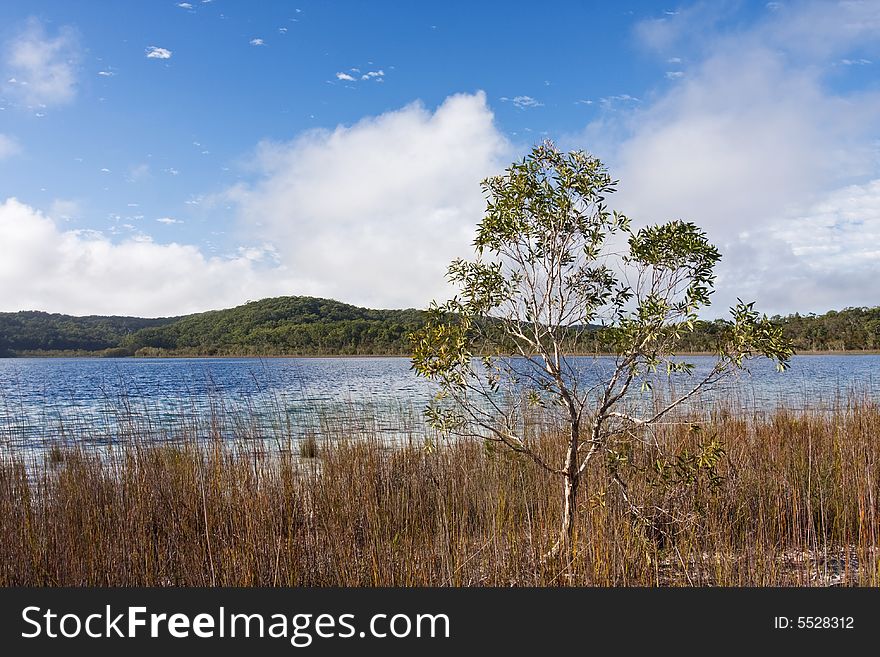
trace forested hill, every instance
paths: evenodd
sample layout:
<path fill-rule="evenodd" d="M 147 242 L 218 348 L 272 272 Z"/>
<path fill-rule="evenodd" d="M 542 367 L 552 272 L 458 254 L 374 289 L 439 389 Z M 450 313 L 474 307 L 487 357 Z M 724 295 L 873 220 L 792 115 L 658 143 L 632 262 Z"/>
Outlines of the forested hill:
<path fill-rule="evenodd" d="M 224 310 L 212 311 L 173 318 L 143 319 L 124 317 L 76 317 L 38 312 L 0 313 L 0 356 L 99 353 L 106 356 L 215 355 L 258 355 L 405 354 L 408 349 L 406 336 L 423 322 L 423 312 L 416 310 L 370 310 L 327 299 L 291 296 L 265 299 Z"/>
<path fill-rule="evenodd" d="M 124 345 L 135 347 L 140 355 L 160 355 L 167 352 L 204 355 L 267 355 L 280 354 L 303 355 L 311 354 L 322 355 L 408 354 L 407 335 L 423 323 L 423 312 L 416 310 L 373 310 L 349 305 L 333 300 L 308 297 L 278 297 L 252 302 L 227 310 L 213 311 L 186 316 L 172 324 L 145 329 L 132 336 Z"/>
<path fill-rule="evenodd" d="M 78 317 L 34 311 L 24 311 L 12 313 L 0 313 L 0 357 L 32 352 L 52 352 L 57 351 L 90 352 L 115 349 L 139 330 L 175 322 L 178 318 L 147 319 L 132 317 L 108 316 L 92 316 Z"/>
<path fill-rule="evenodd" d="M 422 324 L 425 314 L 418 310 L 370 310 L 327 299 L 294 296 L 264 299 L 233 308 L 172 318 L 146 319 L 130 317 L 78 317 L 40 312 L 0 313 L 0 356 L 34 355 L 93 354 L 110 356 L 231 355 L 357 355 L 409 354 L 407 335 Z M 880 312 L 879 308 L 850 308 L 818 315 L 774 317 L 782 325 L 798 351 L 851 350 L 880 350 Z M 700 322 L 695 332 L 682 343 L 682 351 L 712 351 L 723 322 Z M 585 351 L 602 347 L 599 339 L 586 346 Z"/>

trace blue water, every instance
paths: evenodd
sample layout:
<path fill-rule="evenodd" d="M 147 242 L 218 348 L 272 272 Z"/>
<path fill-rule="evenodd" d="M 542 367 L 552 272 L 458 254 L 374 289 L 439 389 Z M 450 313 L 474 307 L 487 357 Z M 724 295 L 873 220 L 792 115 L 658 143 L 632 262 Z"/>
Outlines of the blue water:
<path fill-rule="evenodd" d="M 14 450 L 66 440 L 101 443 L 148 432 L 159 440 L 172 436 L 183 425 L 203 438 L 213 434 L 248 436 L 265 440 L 284 436 L 299 437 L 335 425 L 348 431 L 419 432 L 423 427 L 420 411 L 434 394 L 434 385 L 413 375 L 408 358 L 167 359 L 0 359 L 0 447 Z M 780 404 L 801 409 L 807 400 L 811 406 L 825 407 L 852 392 L 880 401 L 880 355 L 824 355 L 795 357 L 789 371 L 779 374 L 769 362 L 755 361 L 749 374 L 741 375 L 697 400 L 698 404 L 726 403 L 747 408 L 771 409 Z M 577 367 L 586 379 L 609 366 L 609 360 L 577 359 Z M 697 366 L 696 377 L 714 362 L 710 357 L 690 357 Z M 674 384 L 682 390 L 688 381 L 679 375 Z"/>

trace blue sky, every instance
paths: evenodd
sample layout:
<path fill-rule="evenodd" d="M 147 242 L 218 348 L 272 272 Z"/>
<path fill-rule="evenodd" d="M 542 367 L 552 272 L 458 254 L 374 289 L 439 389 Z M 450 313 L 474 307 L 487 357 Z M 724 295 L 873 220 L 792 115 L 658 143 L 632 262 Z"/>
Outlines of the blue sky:
<path fill-rule="evenodd" d="M 478 185 L 543 138 L 596 153 L 622 182 L 616 204 L 639 224 L 682 217 L 704 226 L 726 256 L 719 272 L 716 315 L 738 295 L 756 299 L 769 312 L 816 311 L 849 305 L 876 305 L 880 252 L 880 174 L 877 153 L 880 101 L 880 2 L 545 3 L 249 2 L 4 2 L 0 15 L 0 310 L 38 309 L 76 313 L 173 314 L 226 306 L 275 294 L 313 294 L 376 307 L 420 306 L 447 293 L 442 274 L 450 258 L 466 254 L 483 206 Z"/>

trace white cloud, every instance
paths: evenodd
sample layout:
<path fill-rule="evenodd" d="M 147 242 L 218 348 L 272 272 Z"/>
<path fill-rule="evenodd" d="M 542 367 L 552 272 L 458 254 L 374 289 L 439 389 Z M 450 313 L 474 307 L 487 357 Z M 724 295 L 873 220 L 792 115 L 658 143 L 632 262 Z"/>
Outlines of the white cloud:
<path fill-rule="evenodd" d="M 863 65 L 868 65 L 872 64 L 871 60 L 866 59 L 862 58 L 856 59 L 847 59 L 845 58 L 840 60 L 841 64 L 846 66 Z"/>
<path fill-rule="evenodd" d="M 0 290 L 0 310 L 38 309 L 72 313 L 170 315 L 235 305 L 249 299 L 286 294 L 315 294 L 378 307 L 424 306 L 431 298 L 444 298 L 449 292 L 444 283 L 445 268 L 454 256 L 472 254 L 473 229 L 485 208 L 478 181 L 509 163 L 512 149 L 496 127 L 483 94 L 452 96 L 433 112 L 416 103 L 347 127 L 307 132 L 290 143 L 262 143 L 255 158 L 260 178 L 253 185 L 231 188 L 224 196 L 237 205 L 243 233 L 261 244 L 242 246 L 229 257 L 210 257 L 194 245 L 158 243 L 135 227 L 137 217 L 110 216 L 110 234 L 119 234 L 120 243 L 97 231 L 63 230 L 57 223 L 82 214 L 75 202 L 57 201 L 52 208 L 55 220 L 12 198 L 0 205 Z M 156 221 L 170 226 L 181 220 L 162 216 Z"/>
<path fill-rule="evenodd" d="M 281 260 L 301 283 L 297 293 L 325 296 L 374 307 L 424 307 L 430 299 L 444 297 L 449 293 L 444 281 L 446 265 L 455 257 L 471 255 L 474 230 L 485 208 L 478 181 L 501 170 L 508 162 L 512 149 L 496 127 L 483 93 L 448 97 L 433 113 L 417 103 L 346 127 L 308 132 L 289 143 L 262 143 L 255 158 L 262 178 L 253 185 L 233 187 L 225 197 L 237 204 L 246 233 L 275 246 Z"/>
<path fill-rule="evenodd" d="M 178 7 L 184 9 L 189 10 L 193 8 L 193 4 L 186 2 L 182 2 L 177 4 Z"/>
<path fill-rule="evenodd" d="M 610 110 L 616 109 L 621 106 L 630 107 L 641 102 L 640 99 L 629 94 L 619 94 L 600 98 L 599 102 L 603 109 Z"/>
<path fill-rule="evenodd" d="M 810 206 L 793 210 L 783 219 L 768 228 L 773 236 L 787 242 L 795 256 L 810 256 L 810 266 L 829 271 L 851 271 L 860 267 L 862 263 L 871 262 L 876 270 L 880 270 L 880 195 L 880 180 L 874 180 L 864 184 L 848 186 L 831 192 Z"/>
<path fill-rule="evenodd" d="M 16 140 L 4 134 L 0 133 L 0 160 L 16 155 L 21 152 L 20 146 Z"/>
<path fill-rule="evenodd" d="M 810 205 L 790 208 L 783 216 L 753 230 L 728 246 L 726 256 L 734 261 L 730 266 L 721 270 L 720 284 L 747 291 L 751 298 L 758 298 L 766 308 L 786 312 L 819 312 L 851 306 L 877 306 L 877 282 L 880 277 L 880 178 L 863 184 L 846 186 L 826 193 Z"/>
<path fill-rule="evenodd" d="M 368 81 L 373 81 L 379 83 L 384 82 L 385 72 L 383 69 L 372 70 L 362 73 L 360 68 L 353 67 L 349 69 L 349 72 L 336 72 L 336 78 L 341 81 L 351 82 Z"/>
<path fill-rule="evenodd" d="M 683 71 L 668 71 L 664 74 L 666 78 L 672 80 L 679 79 L 685 76 Z"/>
<path fill-rule="evenodd" d="M 858 3 L 817 3 L 767 13 L 766 19 L 746 30 L 733 33 L 695 30 L 684 10 L 681 24 L 663 27 L 671 32 L 659 38 L 654 24 L 645 43 L 662 50 L 691 50 L 701 53 L 680 83 L 640 104 L 595 122 L 586 131 L 588 147 L 609 162 L 613 175 L 621 181 L 615 204 L 640 224 L 682 217 L 704 227 L 725 256 L 720 266 L 714 314 L 719 314 L 739 296 L 752 298 L 769 311 L 819 310 L 851 304 L 877 305 L 866 282 L 878 272 L 870 257 L 879 248 L 875 224 L 858 224 L 847 218 L 848 197 L 861 198 L 857 212 L 869 213 L 868 207 L 879 198 L 873 182 L 868 193 L 856 193 L 851 185 L 878 178 L 877 143 L 880 133 L 880 94 L 871 91 L 846 93 L 831 90 L 824 77 L 847 50 L 867 47 L 875 33 L 865 27 L 880 22 L 880 11 Z M 711 17 L 699 14 L 698 25 L 712 25 Z M 856 248 L 857 234 L 861 229 L 863 244 Z"/>
<path fill-rule="evenodd" d="M 544 104 L 530 96 L 524 95 L 520 95 L 512 98 L 502 97 L 499 99 L 504 102 L 510 102 L 519 109 L 525 109 L 529 108 L 542 107 Z"/>
<path fill-rule="evenodd" d="M 167 225 L 181 224 L 184 222 L 175 218 L 167 217 L 162 217 L 155 220 L 158 222 Z"/>
<path fill-rule="evenodd" d="M 174 53 L 172 51 L 165 48 L 155 46 L 151 46 L 144 50 L 147 58 L 160 59 L 170 59 Z"/>
<path fill-rule="evenodd" d="M 39 106 L 66 104 L 74 99 L 76 92 L 76 75 L 79 58 L 79 51 L 76 34 L 72 28 L 62 27 L 55 36 L 48 35 L 39 20 L 31 19 L 23 30 L 6 45 L 4 62 L 8 76 L 7 89 L 11 95 L 18 97 L 28 104 Z"/>
<path fill-rule="evenodd" d="M 813 0 L 802 4 L 783 7 L 770 15 L 768 19 L 755 33 L 769 46 L 775 46 L 803 59 L 826 60 L 838 55 L 855 59 L 853 55 L 861 47 L 876 50 L 877 34 L 880 29 L 880 3 L 872 1 L 840 0 L 833 2 Z M 867 53 L 859 52 L 859 58 Z"/>
<path fill-rule="evenodd" d="M 96 74 L 102 77 L 111 77 L 115 75 L 115 73 L 111 71 L 107 70 L 102 70 L 100 71 Z"/>
<path fill-rule="evenodd" d="M 255 46 L 261 46 L 265 45 L 264 39 L 260 38 L 254 38 L 249 41 L 250 45 Z"/>
<path fill-rule="evenodd" d="M 283 266 L 273 265 L 270 257 L 261 261 L 252 253 L 235 255 L 227 258 L 207 257 L 195 246 L 178 244 L 158 244 L 142 233 L 136 233 L 116 244 L 100 233 L 92 231 L 61 230 L 52 219 L 13 198 L 0 203 L 0 290 L 0 311 L 34 309 L 75 314 L 123 314 L 149 316 L 173 315 L 241 304 L 248 299 L 297 293 L 301 286 Z"/>

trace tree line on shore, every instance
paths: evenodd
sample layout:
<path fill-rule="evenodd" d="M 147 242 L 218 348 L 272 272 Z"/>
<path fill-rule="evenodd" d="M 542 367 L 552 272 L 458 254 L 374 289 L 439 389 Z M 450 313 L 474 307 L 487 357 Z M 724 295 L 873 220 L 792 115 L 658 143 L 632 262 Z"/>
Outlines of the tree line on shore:
<path fill-rule="evenodd" d="M 411 350 L 408 336 L 425 324 L 427 314 L 419 309 L 377 310 L 358 307 L 332 300 L 301 296 L 286 296 L 253 301 L 234 308 L 175 317 L 150 319 L 114 316 L 93 316 L 79 317 L 34 311 L 0 313 L 0 356 L 55 355 L 154 356 L 367 355 L 408 355 Z M 797 351 L 880 350 L 880 307 L 868 308 L 851 308 L 819 314 L 775 316 L 770 320 L 781 325 Z M 724 327 L 724 320 L 698 321 L 695 332 L 682 337 L 681 350 L 695 352 L 712 352 Z M 598 326 L 582 332 L 581 344 L 585 353 L 602 351 L 606 333 Z"/>

